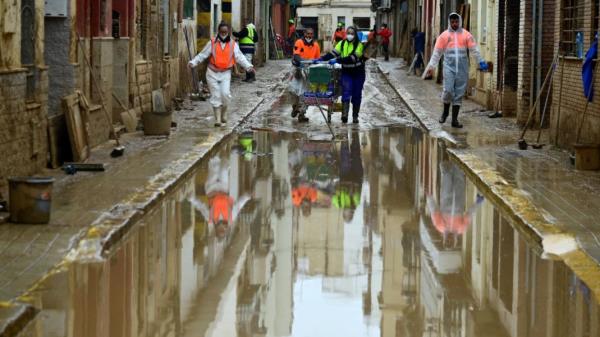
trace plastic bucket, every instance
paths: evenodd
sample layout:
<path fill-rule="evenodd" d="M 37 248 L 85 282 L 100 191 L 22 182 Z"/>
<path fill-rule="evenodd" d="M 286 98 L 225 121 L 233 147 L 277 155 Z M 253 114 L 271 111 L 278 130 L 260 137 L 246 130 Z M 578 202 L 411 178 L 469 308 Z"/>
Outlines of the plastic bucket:
<path fill-rule="evenodd" d="M 39 224 L 45 224 L 49 222 L 50 218 L 52 188 L 54 179 L 49 177 L 12 177 L 8 179 L 9 185 L 9 199 L 10 221 L 16 223 Z"/>
<path fill-rule="evenodd" d="M 172 112 L 145 112 L 142 116 L 143 123 L 144 127 L 144 135 L 154 135 L 158 136 L 170 134 L 172 118 Z"/>

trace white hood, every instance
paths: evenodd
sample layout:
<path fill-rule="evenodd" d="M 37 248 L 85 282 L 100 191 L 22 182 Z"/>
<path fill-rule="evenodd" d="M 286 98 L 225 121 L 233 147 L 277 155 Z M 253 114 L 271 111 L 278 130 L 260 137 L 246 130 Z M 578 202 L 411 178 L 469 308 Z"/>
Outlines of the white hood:
<path fill-rule="evenodd" d="M 459 17 L 459 28 L 455 31 L 459 31 L 462 29 L 463 25 L 462 16 L 459 14 L 455 12 L 451 13 L 450 13 L 448 17 L 448 30 L 453 31 L 454 31 L 451 27 L 450 21 L 450 17 L 456 15 Z"/>

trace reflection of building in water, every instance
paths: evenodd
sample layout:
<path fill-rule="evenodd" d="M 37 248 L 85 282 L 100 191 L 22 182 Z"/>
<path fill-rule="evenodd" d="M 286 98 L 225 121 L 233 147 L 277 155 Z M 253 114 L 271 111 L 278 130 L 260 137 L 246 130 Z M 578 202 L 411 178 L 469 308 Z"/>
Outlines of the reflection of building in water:
<path fill-rule="evenodd" d="M 363 273 L 363 263 L 361 259 L 363 240 L 362 216 L 357 223 L 352 222 L 355 214 L 362 211 L 360 196 L 363 180 L 362 159 L 358 132 L 351 132 L 336 151 L 340 156 L 329 163 L 326 155 L 332 151 L 330 143 L 311 142 L 303 144 L 304 158 L 301 164 L 303 168 L 297 171 L 302 175 L 306 171 L 304 179 L 312 186 L 316 186 L 318 181 L 339 181 L 332 189 L 324 189 L 331 194 L 332 204 L 336 207 L 325 207 L 325 205 L 316 205 L 312 206 L 311 212 L 301 212 L 295 211 L 298 224 L 297 236 L 295 240 L 298 251 L 298 269 L 302 274 L 311 275 L 324 275 L 323 286 L 331 291 L 351 291 L 354 287 L 348 284 L 347 279 L 336 279 L 349 275 L 357 275 Z M 351 251 L 352 247 L 356 247 L 357 251 Z"/>
<path fill-rule="evenodd" d="M 449 194 L 443 190 L 449 186 L 444 179 L 454 176 L 437 170 L 444 153 L 435 140 L 425 138 L 419 146 L 419 185 L 414 193 L 421 201 L 420 206 L 422 210 L 426 195 L 440 196 L 440 213 L 450 205 L 454 205 L 448 213 L 461 214 L 455 210 L 467 209 L 466 214 L 472 214 L 467 221 L 460 222 L 463 226 L 441 226 L 432 221 L 431 216 L 434 212 L 422 213 L 419 229 L 422 246 L 420 292 L 420 319 L 425 323 L 423 336 L 510 336 L 514 337 L 561 336 L 600 336 L 600 313 L 597 303 L 587 287 L 581 282 L 560 262 L 542 259 L 501 214 L 488 201 L 474 212 L 468 212 L 478 200 L 477 188 L 466 179 L 462 188 Z M 458 234 L 454 242 L 447 240 L 448 232 Z"/>
<path fill-rule="evenodd" d="M 416 254 L 414 245 L 418 238 L 414 235 L 416 224 L 412 200 L 409 196 L 411 169 L 405 165 L 407 157 L 411 157 L 412 149 L 405 144 L 405 138 L 411 135 L 404 130 L 398 130 L 394 132 L 381 132 L 379 137 L 371 140 L 379 145 L 370 148 L 372 152 L 378 151 L 377 156 L 382 156 L 384 163 L 371 170 L 370 186 L 376 186 L 370 190 L 376 192 L 370 196 L 370 202 L 371 214 L 377 214 L 376 222 L 372 224 L 373 228 L 381 231 L 382 241 L 383 270 L 381 292 L 379 296 L 379 304 L 382 312 L 381 329 L 381 337 L 402 336 L 412 329 L 410 319 L 410 313 L 415 310 L 416 302 L 416 290 L 418 278 L 418 260 L 413 256 Z"/>

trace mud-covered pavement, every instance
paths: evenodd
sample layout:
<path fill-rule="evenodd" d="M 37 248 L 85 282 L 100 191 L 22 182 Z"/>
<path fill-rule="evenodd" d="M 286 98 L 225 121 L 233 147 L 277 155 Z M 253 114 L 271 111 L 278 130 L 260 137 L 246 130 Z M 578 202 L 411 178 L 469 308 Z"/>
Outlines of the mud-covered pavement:
<path fill-rule="evenodd" d="M 477 189 L 482 183 L 463 171 L 442 139 L 431 137 L 418 128 L 405 105 L 371 65 L 360 125 L 341 125 L 338 113 L 333 118 L 334 142 L 319 110 L 309 109 L 310 124 L 299 124 L 289 116 L 291 109 L 284 96 L 274 96 L 257 107 L 255 113 L 154 202 L 105 252 L 92 259 L 71 259 L 18 300 L 40 311 L 20 336 L 185 336 L 600 336 L 597 295 L 556 256 L 541 253 L 538 243 L 513 225 L 510 213 Z M 88 235 L 85 248 L 94 253 L 95 237 Z"/>

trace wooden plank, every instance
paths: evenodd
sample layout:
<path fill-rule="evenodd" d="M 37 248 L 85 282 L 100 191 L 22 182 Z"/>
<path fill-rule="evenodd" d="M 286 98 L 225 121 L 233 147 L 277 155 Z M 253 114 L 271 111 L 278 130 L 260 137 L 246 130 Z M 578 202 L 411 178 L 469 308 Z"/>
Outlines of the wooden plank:
<path fill-rule="evenodd" d="M 83 161 L 89 157 L 89 149 L 86 128 L 84 118 L 81 113 L 79 95 L 77 94 L 73 94 L 63 98 L 63 103 L 67 127 L 71 144 L 71 148 L 73 153 L 73 161 L 78 162 Z"/>

